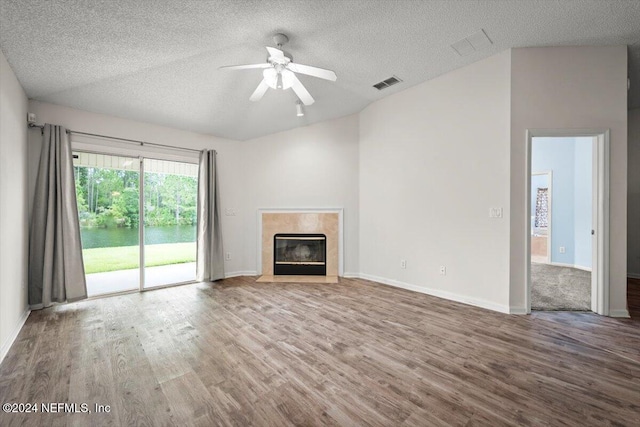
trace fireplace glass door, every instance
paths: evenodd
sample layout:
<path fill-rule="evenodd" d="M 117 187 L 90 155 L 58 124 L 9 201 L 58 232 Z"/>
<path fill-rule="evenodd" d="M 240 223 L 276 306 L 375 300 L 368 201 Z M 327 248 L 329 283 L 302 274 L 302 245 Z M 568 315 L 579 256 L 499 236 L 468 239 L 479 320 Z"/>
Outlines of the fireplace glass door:
<path fill-rule="evenodd" d="M 323 234 L 276 234 L 274 237 L 274 275 L 326 275 L 326 236 Z"/>

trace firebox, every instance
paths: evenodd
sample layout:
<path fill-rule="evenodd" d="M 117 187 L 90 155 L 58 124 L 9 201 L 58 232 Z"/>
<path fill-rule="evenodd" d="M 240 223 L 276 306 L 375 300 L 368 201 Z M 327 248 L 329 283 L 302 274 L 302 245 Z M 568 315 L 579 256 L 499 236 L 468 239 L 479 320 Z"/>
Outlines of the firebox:
<path fill-rule="evenodd" d="M 326 235 L 322 234 L 276 234 L 274 237 L 274 275 L 326 275 Z"/>

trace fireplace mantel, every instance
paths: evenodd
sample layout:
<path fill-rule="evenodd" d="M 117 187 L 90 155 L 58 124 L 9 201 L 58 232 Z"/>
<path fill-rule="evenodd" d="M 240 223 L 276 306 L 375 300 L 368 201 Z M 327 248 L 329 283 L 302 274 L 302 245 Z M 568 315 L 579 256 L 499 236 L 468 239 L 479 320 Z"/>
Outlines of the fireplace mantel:
<path fill-rule="evenodd" d="M 319 233 L 327 235 L 327 276 L 343 276 L 344 272 L 343 259 L 344 254 L 343 231 L 343 208 L 275 208 L 271 209 L 257 209 L 257 267 L 260 275 L 273 275 L 273 243 L 274 235 L 278 233 Z"/>

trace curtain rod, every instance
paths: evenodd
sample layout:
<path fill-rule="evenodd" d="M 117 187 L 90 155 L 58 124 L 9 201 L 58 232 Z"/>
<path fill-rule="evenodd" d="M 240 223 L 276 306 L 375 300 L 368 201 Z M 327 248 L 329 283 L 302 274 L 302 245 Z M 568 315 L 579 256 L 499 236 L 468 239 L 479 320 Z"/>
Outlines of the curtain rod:
<path fill-rule="evenodd" d="M 129 139 L 98 134 L 76 131 L 71 130 L 67 129 L 66 132 L 69 134 L 74 134 L 81 135 L 90 136 L 109 139 L 135 144 L 142 146 L 148 145 L 149 146 L 155 146 L 169 149 L 189 151 L 195 152 L 199 152 L 202 150 L 197 149 L 178 147 L 173 146 L 164 144 L 148 142 L 139 140 Z M 40 128 L 43 132 L 44 128 L 44 125 L 38 125 L 33 123 L 29 123 L 29 128 Z M 214 150 L 216 153 L 218 152 Z"/>

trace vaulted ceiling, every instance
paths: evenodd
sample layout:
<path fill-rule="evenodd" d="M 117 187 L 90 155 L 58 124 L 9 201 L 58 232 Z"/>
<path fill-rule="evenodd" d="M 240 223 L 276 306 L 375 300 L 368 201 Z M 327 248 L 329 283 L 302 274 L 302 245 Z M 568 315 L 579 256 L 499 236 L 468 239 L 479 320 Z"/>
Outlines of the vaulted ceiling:
<path fill-rule="evenodd" d="M 140 1 L 0 0 L 0 47 L 28 95 L 31 99 L 234 139 L 243 140 L 358 112 L 371 102 L 512 47 L 583 45 L 629 45 L 629 65 L 632 82 L 628 107 L 640 107 L 640 1 L 597 0 L 593 1 L 421 1 L 353 0 L 183 1 Z M 221 71 L 219 66 L 262 62 L 266 60 L 265 46 L 274 46 L 272 36 L 279 31 L 291 38 L 285 49 L 292 54 L 295 62 L 335 70 L 339 80 L 330 82 L 302 75 L 300 79 L 316 100 L 301 118 L 295 115 L 295 94 L 290 90 L 269 90 L 261 101 L 254 103 L 248 99 L 262 78 L 261 70 Z M 483 29 L 491 41 L 490 45 L 461 57 L 451 45 Z M 372 85 L 395 74 L 403 82 L 379 92 Z"/>

